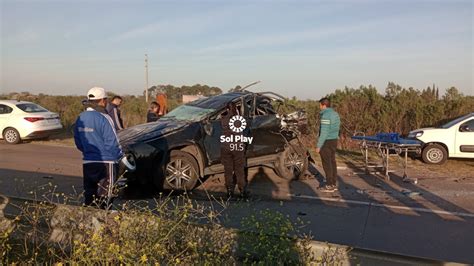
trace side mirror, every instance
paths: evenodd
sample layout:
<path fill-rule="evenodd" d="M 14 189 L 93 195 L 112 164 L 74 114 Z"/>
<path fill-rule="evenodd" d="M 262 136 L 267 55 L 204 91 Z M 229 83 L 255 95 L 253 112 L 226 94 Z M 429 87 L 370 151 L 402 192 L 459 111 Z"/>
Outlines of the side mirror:
<path fill-rule="evenodd" d="M 469 132 L 471 131 L 469 125 L 465 124 L 467 125 L 461 125 L 459 129 L 460 132 Z"/>
<path fill-rule="evenodd" d="M 210 123 L 207 119 L 204 123 L 203 127 L 206 134 L 210 136 L 210 134 L 211 136 L 213 132 L 213 128 L 211 123 Z"/>

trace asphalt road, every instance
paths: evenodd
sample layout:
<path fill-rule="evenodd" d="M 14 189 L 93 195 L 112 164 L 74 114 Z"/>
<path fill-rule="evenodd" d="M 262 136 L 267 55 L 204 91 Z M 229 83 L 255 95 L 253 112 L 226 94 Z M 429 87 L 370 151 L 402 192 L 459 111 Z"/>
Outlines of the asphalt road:
<path fill-rule="evenodd" d="M 295 220 L 299 218 L 310 223 L 301 230 L 313 235 L 316 240 L 387 252 L 453 262 L 474 263 L 474 176 L 458 176 L 442 178 L 420 178 L 418 184 L 405 183 L 396 175 L 389 181 L 373 176 L 358 173 L 356 168 L 351 168 L 347 165 L 341 165 L 340 174 L 340 192 L 332 194 L 321 193 L 316 189 L 319 184 L 318 166 L 311 168 L 311 174 L 304 180 L 289 182 L 276 176 L 271 170 L 263 168 L 253 169 L 249 174 L 252 200 L 248 202 L 231 202 L 224 212 L 222 221 L 228 226 L 239 227 L 241 218 L 266 208 L 280 211 Z M 28 143 L 17 145 L 0 144 L 0 194 L 16 197 L 54 200 L 60 194 L 79 195 L 82 190 L 82 174 L 81 155 L 75 148 Z M 206 204 L 213 204 L 207 198 L 208 194 L 218 197 L 223 191 L 222 176 L 215 176 L 197 188 L 192 197 Z M 412 175 L 426 176 L 425 172 L 418 173 L 415 169 Z M 152 196 L 148 193 L 144 193 L 145 199 Z M 416 192 L 410 195 L 407 191 Z"/>

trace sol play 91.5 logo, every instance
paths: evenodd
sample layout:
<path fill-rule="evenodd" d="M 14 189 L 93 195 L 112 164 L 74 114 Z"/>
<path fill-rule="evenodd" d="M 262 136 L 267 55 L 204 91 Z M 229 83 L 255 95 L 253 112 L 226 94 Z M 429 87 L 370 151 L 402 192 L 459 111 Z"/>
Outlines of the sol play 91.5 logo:
<path fill-rule="evenodd" d="M 242 130 L 245 130 L 247 123 L 244 117 L 243 117 L 239 115 L 234 115 L 229 121 L 229 127 L 232 131 L 236 133 L 240 133 L 244 131 Z"/>
<path fill-rule="evenodd" d="M 245 146 L 244 144 L 246 143 L 251 144 L 253 140 L 253 137 L 248 137 L 241 134 L 242 135 L 236 135 L 232 134 L 228 136 L 222 135 L 221 134 L 220 141 L 222 143 L 229 143 L 230 149 L 232 151 L 243 151 Z M 241 133 L 246 129 L 247 125 L 245 118 L 239 115 L 234 115 L 229 121 L 228 127 L 235 133 Z"/>

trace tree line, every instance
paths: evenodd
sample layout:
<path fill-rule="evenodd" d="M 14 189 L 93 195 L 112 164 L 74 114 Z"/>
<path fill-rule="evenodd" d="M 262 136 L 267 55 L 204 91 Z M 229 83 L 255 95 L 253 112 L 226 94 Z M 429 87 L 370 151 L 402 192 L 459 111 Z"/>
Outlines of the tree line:
<path fill-rule="evenodd" d="M 435 86 L 424 89 L 404 88 L 390 81 L 387 86 L 384 93 L 380 93 L 374 86 L 361 86 L 357 88 L 350 88 L 338 89 L 326 96 L 330 98 L 336 111 L 340 114 L 342 123 L 341 134 L 341 142 L 343 146 L 347 144 L 349 137 L 358 131 L 370 135 L 380 132 L 397 132 L 405 135 L 411 130 L 423 127 L 438 126 L 454 118 L 474 111 L 474 96 L 464 95 L 455 87 L 447 88 L 443 94 Z M 24 92 L 0 95 L 0 98 L 5 99 L 19 98 L 37 103 L 60 115 L 63 125 L 67 129 L 72 125 L 83 108 L 81 104 L 82 96 L 57 96 L 42 94 L 36 95 Z M 205 85 L 195 84 L 197 85 L 176 87 L 172 85 L 152 86 L 150 90 L 152 96 L 160 92 L 166 93 L 168 97 L 170 110 L 181 104 L 181 98 L 183 94 L 201 94 L 206 97 L 222 93 L 222 89 Z M 121 107 L 124 121 L 128 127 L 145 122 L 148 105 L 145 101 L 144 96 L 122 95 L 124 101 Z M 298 108 L 304 108 L 308 116 L 309 134 L 308 138 L 312 139 L 317 137 L 319 124 L 319 99 L 311 100 L 299 100 L 294 97 L 287 101 Z"/>
<path fill-rule="evenodd" d="M 379 93 L 374 86 L 361 86 L 357 89 L 346 87 L 342 89 L 338 89 L 326 96 L 331 100 L 335 110 L 341 115 L 341 143 L 343 147 L 348 145 L 350 137 L 354 134 L 361 132 L 367 135 L 371 135 L 381 132 L 394 132 L 406 135 L 410 131 L 418 128 L 439 126 L 455 118 L 474 111 L 474 96 L 465 96 L 455 87 L 447 88 L 442 96 L 435 86 L 420 90 L 412 88 L 404 88 L 397 84 L 390 82 L 383 93 Z M 299 107 L 303 108 L 307 111 L 309 127 L 312 136 L 317 136 L 319 127 L 319 104 L 317 100 L 310 100 L 302 101 L 294 98 L 289 101 Z"/>

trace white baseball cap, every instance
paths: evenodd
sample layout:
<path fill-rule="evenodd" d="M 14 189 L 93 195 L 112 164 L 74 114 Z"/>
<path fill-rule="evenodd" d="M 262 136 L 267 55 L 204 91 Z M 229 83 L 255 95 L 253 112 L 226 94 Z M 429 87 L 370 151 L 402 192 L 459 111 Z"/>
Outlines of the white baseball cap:
<path fill-rule="evenodd" d="M 98 100 L 102 99 L 107 98 L 106 92 L 105 92 L 104 88 L 98 87 L 93 87 L 88 91 L 87 96 L 88 100 Z"/>

